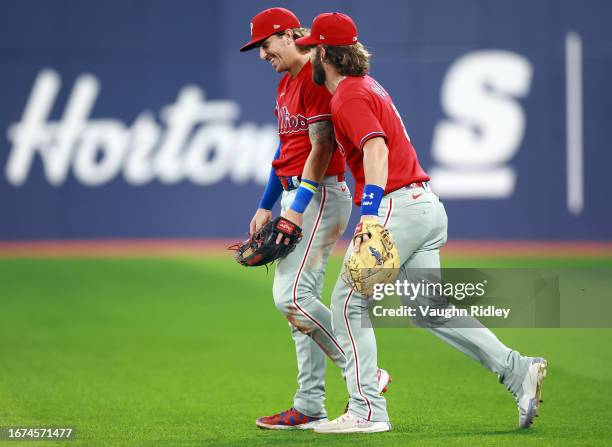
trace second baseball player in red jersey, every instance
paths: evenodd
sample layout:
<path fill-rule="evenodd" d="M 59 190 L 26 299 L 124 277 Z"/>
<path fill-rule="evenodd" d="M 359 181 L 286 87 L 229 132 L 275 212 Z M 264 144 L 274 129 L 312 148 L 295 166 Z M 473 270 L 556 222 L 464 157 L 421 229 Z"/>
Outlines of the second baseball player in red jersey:
<path fill-rule="evenodd" d="M 431 280 L 431 275 L 440 276 L 439 250 L 447 240 L 447 218 L 444 206 L 428 185 L 429 178 L 422 169 L 399 114 L 387 92 L 369 74 L 370 55 L 358 40 L 357 29 L 351 18 L 341 13 L 324 13 L 315 18 L 310 35 L 296 40 L 297 44 L 316 47 L 311 54 L 313 65 L 313 80 L 320 85 L 325 85 L 332 94 L 331 108 L 336 138 L 356 180 L 355 200 L 361 209 L 360 226 L 383 226 L 393 239 L 399 256 L 399 280 L 414 283 Z M 344 414 L 330 422 L 318 425 L 314 431 L 321 433 L 337 433 L 382 432 L 391 430 L 385 399 L 377 393 L 377 343 L 368 313 L 370 301 L 343 280 L 338 279 L 332 294 L 332 318 L 335 334 L 345 353 L 347 361 L 345 377 L 350 396 L 349 408 Z M 539 394 L 548 363 L 541 357 L 527 357 L 507 347 L 489 330 L 473 317 L 453 316 L 441 319 L 424 315 L 414 317 L 412 321 L 479 362 L 495 374 L 513 395 L 517 404 L 520 428 L 531 426 L 539 404 Z M 413 298 L 418 306 L 447 307 L 449 302 L 418 293 Z M 358 230 L 345 256 L 345 263 L 371 235 Z"/>

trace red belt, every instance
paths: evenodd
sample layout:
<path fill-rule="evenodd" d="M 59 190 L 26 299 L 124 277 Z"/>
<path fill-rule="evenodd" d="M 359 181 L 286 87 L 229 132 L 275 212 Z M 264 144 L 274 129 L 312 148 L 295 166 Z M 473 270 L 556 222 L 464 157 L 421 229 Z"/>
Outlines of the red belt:
<path fill-rule="evenodd" d="M 387 194 L 398 190 L 401 189 L 405 188 L 408 189 L 421 187 L 419 188 L 427 188 L 428 184 L 428 182 L 414 182 L 407 185 L 403 186 L 388 192 Z"/>
<path fill-rule="evenodd" d="M 410 184 L 404 187 L 408 188 L 416 188 L 418 187 L 425 188 L 427 184 L 427 182 L 414 182 Z"/>

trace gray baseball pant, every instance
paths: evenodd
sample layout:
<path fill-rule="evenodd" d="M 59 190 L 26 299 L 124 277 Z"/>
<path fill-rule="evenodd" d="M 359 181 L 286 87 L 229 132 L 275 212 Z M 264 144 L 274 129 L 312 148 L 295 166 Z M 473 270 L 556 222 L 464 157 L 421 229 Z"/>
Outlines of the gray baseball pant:
<path fill-rule="evenodd" d="M 277 262 L 273 287 L 274 300 L 277 307 L 288 319 L 296 349 L 298 372 L 298 388 L 294 398 L 294 408 L 310 417 L 326 417 L 324 402 L 326 363 L 326 355 L 344 372 L 346 361 L 345 354 L 333 332 L 330 309 L 321 302 L 321 297 L 325 270 L 329 256 L 334 246 L 346 229 L 351 211 L 351 194 L 345 182 L 338 182 L 336 175 L 324 178 L 303 216 L 303 238 L 292 253 L 285 258 Z M 297 190 L 283 192 L 281 203 L 282 212 L 287 210 L 293 202 Z"/>
<path fill-rule="evenodd" d="M 331 305 L 334 332 L 346 356 L 347 365 L 345 370 L 347 386 L 350 396 L 349 409 L 352 414 L 373 421 L 389 421 L 385 400 L 377 391 L 377 348 L 375 334 L 366 312 L 371 302 L 365 300 L 338 278 L 333 292 Z M 414 269 L 440 269 L 439 250 L 447 240 L 447 216 L 443 205 L 427 185 L 423 187 L 403 188 L 384 196 L 379 210 L 379 220 L 391 233 L 399 251 L 401 264 L 399 280 L 419 281 L 413 276 Z M 425 327 L 436 336 L 480 363 L 498 375 L 500 382 L 505 383 L 512 392 L 518 391 L 528 368 L 529 358 L 523 356 L 507 347 L 489 330 L 472 317 L 452 317 L 441 324 L 437 321 L 428 322 L 424 318 L 411 320 L 417 325 Z M 428 297 L 418 296 L 418 305 L 437 304 L 427 302 Z M 351 243 L 344 258 L 349 257 L 353 250 Z"/>

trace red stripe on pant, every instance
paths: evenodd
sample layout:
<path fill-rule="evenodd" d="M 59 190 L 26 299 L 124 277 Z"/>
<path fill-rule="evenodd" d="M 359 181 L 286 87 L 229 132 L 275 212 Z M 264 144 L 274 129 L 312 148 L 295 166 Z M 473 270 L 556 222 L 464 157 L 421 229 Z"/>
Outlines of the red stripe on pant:
<path fill-rule="evenodd" d="M 361 386 L 359 375 L 359 365 L 358 354 L 355 342 L 350 326 L 347 312 L 348 308 L 348 304 L 354 291 L 352 288 L 349 293 L 345 302 L 344 309 L 344 317 L 345 323 L 353 349 L 355 362 L 355 374 L 357 385 L 358 391 L 361 396 L 365 401 L 368 407 L 368 415 L 367 420 L 370 420 L 372 413 L 372 409 L 371 404 L 369 400 L 363 393 Z M 389 208 L 383 226 L 386 227 L 390 218 L 393 206 L 393 201 L 391 197 L 389 200 Z"/>
<path fill-rule="evenodd" d="M 393 206 L 393 199 L 391 198 L 389 198 L 389 209 L 385 220 L 383 226 L 384 227 L 386 228 L 392 212 Z"/>
<path fill-rule="evenodd" d="M 368 407 L 368 415 L 366 419 L 370 420 L 372 413 L 371 403 L 363 393 L 359 377 L 359 367 L 358 354 L 356 346 L 349 323 L 347 314 L 348 304 L 352 295 L 354 290 L 352 288 L 349 293 L 345 302 L 344 311 L 344 315 L 345 323 L 353 349 L 355 362 L 355 374 L 357 385 L 358 391 L 361 396 L 365 401 Z"/>
<path fill-rule="evenodd" d="M 329 338 L 344 356 L 345 353 L 332 335 L 312 316 L 299 305 L 297 301 L 297 289 L 302 272 L 309 254 L 310 250 L 321 220 L 327 197 L 326 187 L 322 186 L 321 188 L 322 192 L 322 199 L 318 214 L 303 258 L 294 284 L 293 293 L 293 302 L 297 309 L 321 329 Z"/>

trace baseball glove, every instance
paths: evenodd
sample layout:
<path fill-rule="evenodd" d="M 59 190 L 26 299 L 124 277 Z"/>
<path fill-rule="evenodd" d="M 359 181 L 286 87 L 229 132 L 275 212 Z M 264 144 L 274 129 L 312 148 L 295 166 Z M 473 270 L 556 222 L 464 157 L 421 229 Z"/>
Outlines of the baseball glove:
<path fill-rule="evenodd" d="M 238 263 L 245 266 L 260 266 L 269 264 L 286 256 L 293 251 L 302 238 L 302 232 L 301 228 L 292 222 L 280 216 L 265 225 L 244 242 L 232 245 L 228 249 L 235 251 L 235 258 Z M 279 234 L 283 234 L 283 239 L 288 238 L 289 244 L 282 242 L 276 245 L 276 241 Z"/>
<path fill-rule="evenodd" d="M 398 275 L 400 264 L 399 253 L 389 231 L 380 224 L 376 218 L 358 223 L 353 239 L 367 234 L 370 239 L 361 241 L 359 252 L 353 252 L 344 264 L 343 279 L 347 285 L 366 298 L 372 297 L 374 290 L 374 285 L 380 283 L 392 283 Z"/>

